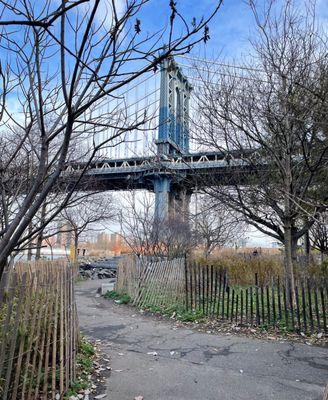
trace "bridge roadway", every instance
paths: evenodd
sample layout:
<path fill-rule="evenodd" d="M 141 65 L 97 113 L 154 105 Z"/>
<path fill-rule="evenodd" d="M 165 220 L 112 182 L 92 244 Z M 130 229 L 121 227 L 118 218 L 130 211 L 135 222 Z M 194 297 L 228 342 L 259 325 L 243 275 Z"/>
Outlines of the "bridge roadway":
<path fill-rule="evenodd" d="M 118 190 L 141 189 L 154 190 L 154 181 L 161 177 L 168 177 L 171 181 L 172 186 L 184 187 L 185 189 L 192 190 L 196 187 L 208 186 L 219 183 L 225 185 L 236 183 L 242 183 L 245 179 L 245 172 L 250 174 L 254 169 L 241 153 L 236 151 L 231 153 L 213 152 L 209 152 L 172 156 L 163 155 L 148 157 L 140 157 L 125 159 L 99 159 L 91 163 L 83 179 L 83 185 L 90 183 L 91 189 L 108 190 Z M 85 166 L 84 162 L 75 162 L 69 164 L 66 168 L 64 176 L 69 173 L 70 179 L 72 173 L 80 173 Z M 88 184 L 84 187 L 88 188 Z"/>

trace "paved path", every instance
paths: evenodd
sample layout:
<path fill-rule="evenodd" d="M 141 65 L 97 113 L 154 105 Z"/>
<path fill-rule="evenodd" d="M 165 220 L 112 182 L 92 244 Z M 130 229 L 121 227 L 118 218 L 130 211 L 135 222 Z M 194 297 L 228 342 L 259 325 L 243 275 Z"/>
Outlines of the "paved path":
<path fill-rule="evenodd" d="M 257 399 L 294 400 L 321 400 L 324 386 L 328 378 L 328 349 L 284 342 L 268 342 L 244 337 L 230 336 L 220 336 L 197 332 L 184 328 L 176 328 L 173 322 L 158 321 L 141 315 L 135 309 L 114 304 L 102 298 L 96 297 L 96 289 L 102 281 L 89 281 L 78 284 L 77 295 L 80 323 L 85 334 L 95 339 L 101 339 L 110 358 L 113 371 L 107 385 L 107 400 L 134 400 L 135 396 L 142 395 L 145 400 L 253 400 Z M 157 356 L 146 353 L 155 352 Z"/>

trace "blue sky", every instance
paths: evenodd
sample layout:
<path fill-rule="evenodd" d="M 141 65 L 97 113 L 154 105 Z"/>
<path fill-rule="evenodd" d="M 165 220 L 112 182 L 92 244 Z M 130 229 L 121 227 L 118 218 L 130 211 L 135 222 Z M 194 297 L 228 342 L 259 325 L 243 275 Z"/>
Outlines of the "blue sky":
<path fill-rule="evenodd" d="M 217 58 L 220 52 L 224 55 L 230 57 L 239 57 L 241 48 L 246 49 L 248 45 L 247 40 L 252 21 L 252 18 L 248 8 L 243 0 L 230 0 L 225 1 L 219 12 L 210 23 L 210 33 L 211 39 L 206 46 L 202 44 L 193 49 L 193 54 L 201 56 L 207 55 L 210 58 Z M 142 23 L 144 28 L 150 31 L 155 31 L 158 26 L 158 21 L 168 20 L 169 7 L 168 6 L 169 0 L 157 0 L 152 2 L 144 9 L 142 17 Z M 201 16 L 207 16 L 217 3 L 217 1 L 211 0 L 177 0 L 177 8 L 189 23 L 194 16 L 199 20 Z"/>
<path fill-rule="evenodd" d="M 230 61 L 238 62 L 251 51 L 248 40 L 254 33 L 254 20 L 250 9 L 244 0 L 225 0 L 223 5 L 218 13 L 210 23 L 210 35 L 211 39 L 206 45 L 202 44 L 193 49 L 192 53 L 196 56 L 202 58 L 216 59 L 220 56 Z M 169 15 L 169 0 L 151 0 L 147 6 L 145 6 L 139 18 L 141 19 L 143 32 L 148 31 L 152 33 L 163 26 L 163 21 L 168 21 Z M 178 9 L 189 23 L 195 16 L 198 21 L 201 16 L 207 16 L 219 1 L 217 0 L 176 0 Z M 321 23 L 328 29 L 328 0 L 317 0 L 317 13 Z M 272 239 L 264 240 L 263 236 L 254 230 L 250 230 L 249 235 L 253 243 L 258 243 L 262 244 L 272 242 Z M 304 0 L 295 0 L 295 5 L 304 9 Z M 18 107 L 17 101 L 12 104 L 12 112 L 17 112 L 16 108 Z M 258 0 L 258 4 L 260 8 L 265 4 L 265 0 Z M 126 0 L 116 0 L 118 4 L 124 4 Z M 277 0 L 277 4 L 281 4 L 287 0 Z M 37 0 L 32 0 L 32 4 L 37 4 Z M 104 14 L 101 10 L 99 14 L 101 18 Z M 52 0 L 55 4 L 59 0 Z M 0 54 L 3 55 L 1 49 Z"/>
<path fill-rule="evenodd" d="M 210 33 L 211 39 L 206 46 L 202 44 L 193 49 L 193 54 L 202 57 L 206 56 L 211 59 L 215 59 L 219 56 L 232 60 L 238 60 L 243 56 L 247 56 L 250 50 L 248 39 L 254 35 L 254 19 L 250 9 L 245 0 L 225 0 L 220 10 L 210 24 Z M 157 0 L 150 2 L 143 12 L 142 19 L 143 26 L 150 31 L 154 31 L 158 26 L 158 21 L 168 20 L 169 0 Z M 198 18 L 209 13 L 218 2 L 215 0 L 176 0 L 178 9 L 183 15 L 187 21 L 191 21 L 194 16 Z M 328 27 L 328 0 L 317 0 L 317 13 L 318 19 L 323 26 Z M 294 0 L 295 7 L 304 10 L 305 1 L 301 0 Z M 262 10 L 267 0 L 257 0 L 259 10 Z M 277 6 L 283 4 L 286 0 L 277 0 Z"/>

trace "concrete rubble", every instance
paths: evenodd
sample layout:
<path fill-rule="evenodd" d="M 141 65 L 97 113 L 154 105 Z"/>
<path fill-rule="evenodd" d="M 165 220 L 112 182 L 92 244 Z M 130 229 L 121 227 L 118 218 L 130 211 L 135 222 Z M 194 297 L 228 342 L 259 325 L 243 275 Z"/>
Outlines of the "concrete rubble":
<path fill-rule="evenodd" d="M 85 257 L 79 259 L 79 272 L 81 277 L 85 279 L 103 279 L 116 278 L 118 264 L 121 258 L 122 257 L 116 256 L 117 257 L 105 258 L 106 257 L 98 258 Z"/>

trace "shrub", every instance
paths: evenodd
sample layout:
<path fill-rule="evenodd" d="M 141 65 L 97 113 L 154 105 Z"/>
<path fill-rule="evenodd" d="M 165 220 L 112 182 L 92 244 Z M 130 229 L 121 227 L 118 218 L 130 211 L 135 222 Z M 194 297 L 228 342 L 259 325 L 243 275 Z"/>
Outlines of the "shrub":
<path fill-rule="evenodd" d="M 120 293 L 115 291 L 107 291 L 105 295 L 103 296 L 107 299 L 111 299 L 115 301 L 116 303 L 121 304 L 127 304 L 131 302 L 131 298 L 128 294 L 124 293 Z"/>

